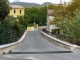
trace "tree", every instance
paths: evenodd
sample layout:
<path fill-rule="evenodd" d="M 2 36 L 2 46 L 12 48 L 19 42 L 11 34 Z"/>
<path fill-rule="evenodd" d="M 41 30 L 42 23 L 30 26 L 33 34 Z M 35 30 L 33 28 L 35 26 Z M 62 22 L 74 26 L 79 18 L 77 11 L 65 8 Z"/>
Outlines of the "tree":
<path fill-rule="evenodd" d="M 76 9 L 80 9 L 80 0 L 72 0 L 71 3 L 69 3 L 66 9 L 68 15 L 72 17 L 74 17 L 75 16 L 74 11 L 75 13 Z"/>
<path fill-rule="evenodd" d="M 77 42 L 80 37 L 80 26 L 79 28 L 80 24 L 80 10 L 76 10 L 75 14 L 74 12 L 75 17 L 74 18 L 70 17 L 67 16 L 64 20 L 65 21 L 61 20 L 57 23 L 60 25 L 58 25 L 60 29 L 62 35 L 70 37 L 69 38 L 71 43 L 76 43 L 76 40 Z"/>
<path fill-rule="evenodd" d="M 9 1 L 7 0 L 0 0 L 0 20 L 5 19 L 5 18 L 9 13 L 10 9 L 9 5 Z"/>
<path fill-rule="evenodd" d="M 56 7 L 56 5 L 52 4 L 51 3 L 48 7 L 48 9 L 53 9 L 53 11 Z"/>
<path fill-rule="evenodd" d="M 44 6 L 40 8 L 41 18 L 41 24 L 44 23 L 42 24 L 46 24 L 47 20 L 47 6 Z"/>

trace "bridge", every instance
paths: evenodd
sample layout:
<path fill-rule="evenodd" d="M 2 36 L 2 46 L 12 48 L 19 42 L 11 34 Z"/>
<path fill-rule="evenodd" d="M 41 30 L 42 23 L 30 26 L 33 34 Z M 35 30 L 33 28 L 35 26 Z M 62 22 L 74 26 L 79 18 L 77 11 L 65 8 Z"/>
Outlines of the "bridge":
<path fill-rule="evenodd" d="M 24 39 L 24 40 L 21 45 L 13 49 L 11 53 L 4 55 L 0 55 L 0 60 L 80 60 L 80 54 L 74 53 L 73 53 L 69 50 L 61 47 L 51 42 L 44 38 L 41 34 L 41 30 L 37 30 L 35 31 L 31 31 L 27 33 Z"/>

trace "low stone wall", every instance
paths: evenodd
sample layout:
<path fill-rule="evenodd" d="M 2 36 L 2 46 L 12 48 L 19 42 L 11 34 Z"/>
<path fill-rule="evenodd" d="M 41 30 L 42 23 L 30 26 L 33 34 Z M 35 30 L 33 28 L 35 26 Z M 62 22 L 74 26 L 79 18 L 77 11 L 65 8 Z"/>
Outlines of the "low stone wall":
<path fill-rule="evenodd" d="M 31 31 L 38 30 L 38 25 L 37 23 L 36 28 L 33 27 L 35 26 L 31 27 L 27 27 L 27 31 Z"/>
<path fill-rule="evenodd" d="M 14 48 L 20 45 L 23 41 L 27 33 L 27 30 L 26 30 L 21 38 L 16 42 L 8 44 L 2 45 L 0 45 L 0 55 L 4 53 L 4 52 L 7 53 Z"/>
<path fill-rule="evenodd" d="M 34 29 L 34 27 L 27 27 L 27 31 L 33 31 Z"/>
<path fill-rule="evenodd" d="M 60 46 L 68 49 L 72 51 L 72 52 L 79 53 L 80 53 L 80 47 L 76 45 L 72 44 L 69 43 L 56 38 L 51 36 L 47 34 L 42 31 L 41 30 L 42 35 L 47 39 L 52 42 Z"/>

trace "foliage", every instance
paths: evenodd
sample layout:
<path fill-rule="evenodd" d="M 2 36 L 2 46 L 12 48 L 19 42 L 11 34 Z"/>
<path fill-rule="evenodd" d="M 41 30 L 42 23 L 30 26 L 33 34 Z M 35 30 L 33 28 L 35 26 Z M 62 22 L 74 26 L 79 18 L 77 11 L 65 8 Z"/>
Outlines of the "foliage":
<path fill-rule="evenodd" d="M 14 22 L 17 20 L 11 16 L 7 16 L 7 18 L 6 16 L 3 22 L 2 20 L 3 25 L 11 27 L 14 27 Z"/>
<path fill-rule="evenodd" d="M 3 22 L 2 20 L 2 23 L 0 25 L 0 44 L 6 44 L 10 43 L 15 42 L 17 41 L 20 34 L 24 32 L 26 28 L 24 22 L 25 24 L 25 22 L 23 18 L 25 17 L 19 17 L 19 20 L 17 20 L 11 16 L 7 16 L 7 18 L 6 16 Z M 5 28 L 6 28 L 6 29 L 5 30 Z"/>
<path fill-rule="evenodd" d="M 0 20 L 1 22 L 4 18 L 5 20 L 5 18 L 9 13 L 10 9 L 9 5 L 9 1 L 7 0 L 0 0 Z"/>
<path fill-rule="evenodd" d="M 52 4 L 51 3 L 48 7 L 48 9 L 53 9 L 53 11 L 56 7 L 56 5 Z"/>
<path fill-rule="evenodd" d="M 29 22 L 30 24 L 34 23 L 34 21 L 38 24 L 46 23 L 46 19 L 47 11 L 47 7 L 46 6 L 39 8 L 35 7 L 29 8 L 25 8 L 25 15 L 26 15 L 30 18 Z"/>
<path fill-rule="evenodd" d="M 69 36 L 72 41 L 70 42 L 75 43 L 80 37 L 80 27 L 79 29 L 80 23 L 80 12 L 79 14 L 80 11 L 78 10 L 77 10 L 74 15 L 76 16 L 74 18 L 70 17 L 66 17 L 64 21 L 61 21 L 60 19 L 59 23 L 59 27 L 61 31 L 61 34 L 66 35 L 64 36 Z"/>
<path fill-rule="evenodd" d="M 34 26 L 33 22 L 32 24 L 28 24 L 28 27 L 30 27 Z"/>
<path fill-rule="evenodd" d="M 51 21 L 51 24 L 56 24 L 60 29 L 60 34 L 65 36 L 69 37 L 70 42 L 75 43 L 76 43 L 76 40 L 77 42 L 80 37 L 80 26 L 79 28 L 80 24 L 80 6 L 79 8 L 80 4 L 80 0 L 73 0 L 66 6 L 64 6 L 60 4 L 54 7 L 56 9 L 52 9 L 54 10 L 53 14 L 55 18 L 53 19 L 55 20 Z"/>
<path fill-rule="evenodd" d="M 60 4 L 54 7 L 55 8 L 53 12 L 53 14 L 55 17 L 59 16 L 57 17 L 64 16 L 65 16 L 66 13 L 65 6 L 64 6 Z"/>
<path fill-rule="evenodd" d="M 75 16 L 74 11 L 76 11 L 76 9 L 80 9 L 79 5 L 80 7 L 80 0 L 72 0 L 72 2 L 68 4 L 68 6 L 66 8 L 67 14 L 70 16 L 74 17 Z"/>
<path fill-rule="evenodd" d="M 3 55 L 6 55 L 6 52 L 3 52 Z"/>

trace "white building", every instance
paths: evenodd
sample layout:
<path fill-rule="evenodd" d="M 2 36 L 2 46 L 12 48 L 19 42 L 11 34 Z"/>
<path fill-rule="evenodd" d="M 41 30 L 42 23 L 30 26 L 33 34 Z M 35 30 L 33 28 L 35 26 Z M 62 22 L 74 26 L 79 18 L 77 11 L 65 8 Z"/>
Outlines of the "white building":
<path fill-rule="evenodd" d="M 52 32 L 52 29 L 56 29 L 59 28 L 55 26 L 57 25 L 52 25 L 51 26 L 50 21 L 54 20 L 53 11 L 54 10 L 48 10 L 47 13 L 47 31 Z"/>

